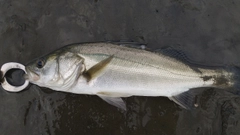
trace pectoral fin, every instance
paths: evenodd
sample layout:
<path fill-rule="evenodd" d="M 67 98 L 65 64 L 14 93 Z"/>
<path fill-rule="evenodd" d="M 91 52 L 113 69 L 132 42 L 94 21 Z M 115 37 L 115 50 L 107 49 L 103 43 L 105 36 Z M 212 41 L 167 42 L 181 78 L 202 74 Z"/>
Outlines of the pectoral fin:
<path fill-rule="evenodd" d="M 92 80 L 98 77 L 103 71 L 110 62 L 112 60 L 113 56 L 111 56 L 107 58 L 98 63 L 86 71 L 84 75 L 87 77 L 88 81 Z"/>
<path fill-rule="evenodd" d="M 122 99 L 123 98 L 117 97 L 110 97 L 99 95 L 98 94 L 99 97 L 108 103 L 121 109 L 126 111 L 126 105 Z"/>

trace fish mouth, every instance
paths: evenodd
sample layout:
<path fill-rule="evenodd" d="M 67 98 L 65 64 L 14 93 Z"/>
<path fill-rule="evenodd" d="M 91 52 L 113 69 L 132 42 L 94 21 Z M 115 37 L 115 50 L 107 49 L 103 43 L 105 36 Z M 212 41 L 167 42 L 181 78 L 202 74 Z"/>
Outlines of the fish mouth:
<path fill-rule="evenodd" d="M 29 82 L 34 82 L 39 80 L 40 79 L 40 75 L 30 69 L 31 68 L 26 67 L 26 73 L 28 73 L 24 75 L 24 77 L 25 79 L 31 81 Z"/>

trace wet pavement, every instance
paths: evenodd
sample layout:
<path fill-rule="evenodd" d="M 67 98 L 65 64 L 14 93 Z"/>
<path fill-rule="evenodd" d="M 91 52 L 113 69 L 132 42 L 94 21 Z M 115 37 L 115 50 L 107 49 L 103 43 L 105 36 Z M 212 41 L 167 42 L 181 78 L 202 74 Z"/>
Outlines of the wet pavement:
<path fill-rule="evenodd" d="M 240 51 L 240 13 L 240 1 L 234 0 L 188 0 L 184 1 L 176 0 L 134 0 L 130 1 L 126 0 L 71 0 L 67 1 L 61 0 L 37 0 L 33 1 L 25 0 L 1 0 L 0 5 L 0 65 L 12 61 L 25 64 L 35 58 L 68 44 L 80 42 L 113 41 L 132 41 L 147 44 L 147 47 L 153 50 L 168 46 L 179 49 L 186 53 L 189 58 L 197 63 L 208 65 L 239 65 Z M 31 84 L 26 90 L 18 93 L 10 93 L 0 88 L 0 135 L 63 135 L 67 134 L 78 135 L 92 135 L 96 134 L 113 135 L 211 135 L 238 135 L 240 132 L 240 126 L 238 121 L 240 120 L 240 97 L 220 89 L 206 88 L 194 89 L 202 92 L 198 96 L 196 103 L 200 106 L 192 110 L 185 110 L 166 98 L 162 97 L 135 97 L 125 98 L 127 105 L 127 111 L 122 111 L 106 103 L 96 96 L 79 95 L 57 92 L 44 88 L 39 87 Z"/>

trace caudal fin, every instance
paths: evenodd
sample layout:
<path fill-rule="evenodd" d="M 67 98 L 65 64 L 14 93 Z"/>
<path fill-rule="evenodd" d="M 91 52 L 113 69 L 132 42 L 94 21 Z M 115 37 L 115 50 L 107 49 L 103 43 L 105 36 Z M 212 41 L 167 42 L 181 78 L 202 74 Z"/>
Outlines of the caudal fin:
<path fill-rule="evenodd" d="M 221 67 L 209 69 L 203 69 L 199 70 L 203 73 L 204 71 L 203 77 L 202 77 L 204 80 L 205 81 L 213 80 L 213 85 L 209 86 L 212 87 L 225 89 L 228 91 L 234 94 L 240 95 L 240 67 L 233 66 L 235 67 Z M 183 93 L 170 97 L 168 98 L 173 101 L 182 107 L 186 109 L 192 109 L 196 107 L 197 107 L 196 98 L 196 96 L 201 92 L 203 91 L 195 90 L 190 90 Z"/>
<path fill-rule="evenodd" d="M 236 66 L 226 69 L 231 73 L 231 78 L 229 80 L 229 84 L 233 87 L 230 87 L 234 93 L 235 94 L 236 94 L 240 95 L 240 67 Z"/>

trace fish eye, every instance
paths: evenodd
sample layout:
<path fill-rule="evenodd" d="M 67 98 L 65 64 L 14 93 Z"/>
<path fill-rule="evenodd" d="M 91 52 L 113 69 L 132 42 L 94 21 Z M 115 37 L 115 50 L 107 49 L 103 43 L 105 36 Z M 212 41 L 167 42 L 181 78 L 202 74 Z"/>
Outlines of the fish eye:
<path fill-rule="evenodd" d="M 38 68 L 42 68 L 44 65 L 45 64 L 43 60 L 38 60 L 36 64 L 36 65 Z"/>

